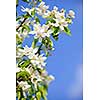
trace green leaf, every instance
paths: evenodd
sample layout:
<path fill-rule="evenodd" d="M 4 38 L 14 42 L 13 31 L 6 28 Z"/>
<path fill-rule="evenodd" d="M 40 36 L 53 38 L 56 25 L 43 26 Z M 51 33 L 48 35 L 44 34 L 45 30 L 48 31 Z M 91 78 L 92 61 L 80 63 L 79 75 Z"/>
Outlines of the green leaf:
<path fill-rule="evenodd" d="M 31 18 L 31 15 L 27 13 L 28 14 L 23 15 L 24 18 Z"/>
<path fill-rule="evenodd" d="M 28 25 L 24 24 L 22 27 L 22 33 L 24 30 L 28 30 L 26 31 L 30 32 L 30 27 Z"/>
<path fill-rule="evenodd" d="M 39 0 L 37 1 L 42 2 L 42 0 Z"/>
<path fill-rule="evenodd" d="M 34 100 L 34 99 L 31 95 L 29 98 L 28 96 L 28 100 Z"/>
<path fill-rule="evenodd" d="M 21 92 L 19 90 L 17 93 L 18 100 L 22 99 L 21 98 Z"/>
<path fill-rule="evenodd" d="M 42 92 L 44 88 L 44 87 L 40 85 L 41 86 L 38 86 L 39 91 L 41 91 Z"/>
<path fill-rule="evenodd" d="M 21 100 L 26 100 L 26 98 L 21 98 Z"/>
<path fill-rule="evenodd" d="M 53 20 L 48 20 L 52 23 L 56 23 L 56 21 L 52 19 Z"/>
<path fill-rule="evenodd" d="M 21 0 L 27 3 L 29 3 L 29 0 Z"/>
<path fill-rule="evenodd" d="M 32 43 L 32 47 L 35 48 L 36 44 L 38 41 L 38 39 L 34 39 L 34 41 Z"/>
<path fill-rule="evenodd" d="M 51 50 L 53 46 L 53 44 L 52 40 L 48 37 L 47 37 L 43 39 L 42 42 L 48 50 Z"/>
<path fill-rule="evenodd" d="M 33 93 L 32 88 L 29 88 L 28 90 L 30 95 L 34 94 Z"/>
<path fill-rule="evenodd" d="M 21 78 L 24 80 L 28 80 L 28 79 L 30 75 L 27 71 L 20 71 L 22 72 L 18 72 L 16 76 L 18 78 L 16 79 Z"/>
<path fill-rule="evenodd" d="M 53 31 L 52 35 L 55 40 L 58 40 L 59 32 L 58 34 L 59 30 L 59 27 L 53 27 Z"/>
<path fill-rule="evenodd" d="M 46 97 L 47 93 L 47 90 L 44 88 L 42 92 L 44 96 L 45 95 Z"/>
<path fill-rule="evenodd" d="M 70 24 L 72 23 L 72 19 L 70 18 L 66 18 L 67 23 Z"/>
<path fill-rule="evenodd" d="M 59 27 L 53 27 L 53 33 L 58 33 L 59 31 Z"/>
<path fill-rule="evenodd" d="M 16 44 L 20 45 L 22 43 L 23 39 L 18 36 L 18 34 L 16 34 Z"/>
<path fill-rule="evenodd" d="M 56 23 L 55 20 L 51 19 L 49 20 L 47 20 L 46 24 L 49 24 L 49 22 L 54 23 Z"/>
<path fill-rule="evenodd" d="M 37 100 L 40 100 L 41 98 L 41 92 L 37 92 L 36 95 Z"/>
<path fill-rule="evenodd" d="M 34 9 L 31 13 L 32 17 L 33 16 L 35 15 L 35 11 Z"/>
<path fill-rule="evenodd" d="M 26 68 L 30 63 L 30 60 L 27 60 L 19 62 L 18 66 L 22 68 Z"/>
<path fill-rule="evenodd" d="M 38 17 L 36 16 L 35 15 L 35 19 L 37 23 L 40 23 L 40 21 Z"/>
<path fill-rule="evenodd" d="M 57 42 L 59 34 L 52 33 L 53 38 L 54 38 Z"/>
<path fill-rule="evenodd" d="M 69 36 L 71 36 L 71 32 L 69 28 L 68 27 L 64 27 L 64 32 Z"/>
<path fill-rule="evenodd" d="M 34 98 L 32 97 L 28 100 L 34 100 Z"/>
<path fill-rule="evenodd" d="M 39 91 L 42 92 L 43 95 L 47 95 L 47 88 L 44 86 L 40 86 L 42 85 L 38 86 Z"/>
<path fill-rule="evenodd" d="M 45 48 L 43 48 L 43 49 L 45 53 L 47 58 L 49 55 L 49 53 L 47 49 Z"/>
<path fill-rule="evenodd" d="M 19 0 L 16 0 L 16 6 L 18 6 L 18 4 Z"/>
<path fill-rule="evenodd" d="M 16 18 L 16 22 L 17 21 L 23 17 L 20 16 Z"/>
<path fill-rule="evenodd" d="M 42 98 L 45 100 L 47 100 L 47 97 L 44 95 L 42 95 Z"/>

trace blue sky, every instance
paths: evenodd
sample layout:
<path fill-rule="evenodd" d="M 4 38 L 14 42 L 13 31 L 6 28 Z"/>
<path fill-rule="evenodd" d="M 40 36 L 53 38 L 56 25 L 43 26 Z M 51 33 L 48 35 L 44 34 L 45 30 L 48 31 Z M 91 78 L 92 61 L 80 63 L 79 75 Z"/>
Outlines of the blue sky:
<path fill-rule="evenodd" d="M 76 15 L 72 25 L 70 27 L 72 34 L 72 35 L 73 36 L 69 37 L 64 33 L 60 34 L 59 39 L 57 42 L 54 42 L 55 47 L 55 51 L 53 52 L 52 56 L 49 57 L 47 61 L 47 67 L 46 67 L 49 73 L 54 75 L 55 77 L 55 81 L 52 82 L 49 87 L 48 96 L 48 100 L 83 100 L 82 97 L 82 74 L 83 56 L 83 7 L 82 0 L 44 0 L 48 6 L 49 4 L 51 9 L 53 6 L 57 6 L 60 8 L 58 9 L 65 8 L 67 12 L 68 11 L 71 9 L 75 11 Z M 24 45 L 27 44 L 29 44 L 29 39 L 27 39 L 24 43 Z"/>

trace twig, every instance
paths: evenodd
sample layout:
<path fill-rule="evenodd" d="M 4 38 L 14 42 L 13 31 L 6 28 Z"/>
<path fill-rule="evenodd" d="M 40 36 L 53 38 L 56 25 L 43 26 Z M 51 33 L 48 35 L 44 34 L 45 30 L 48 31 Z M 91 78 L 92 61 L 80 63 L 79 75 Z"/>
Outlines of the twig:
<path fill-rule="evenodd" d="M 16 29 L 17 30 L 21 27 L 26 20 L 28 18 L 24 18 L 24 19 L 21 23 Z"/>
<path fill-rule="evenodd" d="M 42 44 L 40 45 L 38 51 L 34 54 L 39 54 L 40 56 L 40 49 L 41 51 Z"/>

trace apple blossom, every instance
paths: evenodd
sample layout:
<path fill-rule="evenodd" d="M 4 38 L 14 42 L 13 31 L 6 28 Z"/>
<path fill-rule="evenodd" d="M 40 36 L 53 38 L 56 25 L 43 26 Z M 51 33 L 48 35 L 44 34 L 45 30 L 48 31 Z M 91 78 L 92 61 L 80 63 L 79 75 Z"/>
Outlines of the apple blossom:
<path fill-rule="evenodd" d="M 36 23 L 38 24 L 34 24 L 34 30 L 30 32 L 30 34 L 34 34 L 34 38 L 37 39 L 39 39 L 39 42 L 41 42 L 43 38 L 48 37 L 50 37 L 50 35 L 52 32 L 51 28 L 50 30 L 49 27 L 50 26 L 43 24 L 42 27 L 40 23 Z"/>
<path fill-rule="evenodd" d="M 31 8 L 26 8 L 22 6 L 21 7 L 22 9 L 21 10 L 22 12 L 26 12 L 30 14 L 31 16 L 31 12 L 34 11 L 34 8 L 30 9 Z"/>
<path fill-rule="evenodd" d="M 23 88 L 22 89 L 23 91 L 27 91 L 30 87 L 30 86 L 27 82 L 21 81 L 20 83 L 19 81 L 19 86 Z"/>
<path fill-rule="evenodd" d="M 46 2 L 41 2 L 37 8 L 36 7 L 37 14 L 42 15 L 44 15 L 49 7 L 50 6 L 46 6 L 45 3 Z"/>
<path fill-rule="evenodd" d="M 21 11 L 26 13 L 17 17 L 16 22 L 16 84 L 16 92 L 18 100 L 42 100 L 40 99 L 46 100 L 47 92 L 48 87 L 51 82 L 51 81 L 55 80 L 54 76 L 53 75 L 49 75 L 46 69 L 46 61 L 47 57 L 51 55 L 51 54 L 54 49 L 53 41 L 52 39 L 58 40 L 58 37 L 60 32 L 64 32 L 68 35 L 70 35 L 70 30 L 68 27 L 68 25 L 72 23 L 72 19 L 75 18 L 75 14 L 74 11 L 70 10 L 68 14 L 66 12 L 64 9 L 59 10 L 57 6 L 54 6 L 52 10 L 50 10 L 48 5 L 44 4 L 46 3 L 40 0 L 33 0 L 33 2 L 34 6 L 26 7 L 21 6 Z M 33 39 L 30 47 L 26 46 L 28 45 L 23 46 L 23 43 L 25 39 L 29 34 L 33 35 Z M 46 23 L 41 24 L 41 18 L 39 17 L 42 17 L 45 22 Z M 23 0 L 26 2 L 27 2 L 27 0 Z M 37 3 L 40 2 L 39 4 Z"/>
<path fill-rule="evenodd" d="M 70 10 L 68 16 L 72 17 L 70 18 L 75 18 L 75 12 L 72 10 Z"/>

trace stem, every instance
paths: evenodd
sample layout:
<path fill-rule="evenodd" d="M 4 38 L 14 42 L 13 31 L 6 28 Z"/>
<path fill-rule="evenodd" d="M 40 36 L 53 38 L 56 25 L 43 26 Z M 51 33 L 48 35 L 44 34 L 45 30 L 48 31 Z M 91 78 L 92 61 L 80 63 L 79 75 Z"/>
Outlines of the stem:
<path fill-rule="evenodd" d="M 21 23 L 16 29 L 17 30 L 21 27 L 26 20 L 28 18 L 24 18 L 24 19 Z"/>
<path fill-rule="evenodd" d="M 42 46 L 42 43 L 39 47 L 38 51 L 35 53 L 40 55 L 40 51 Z"/>

